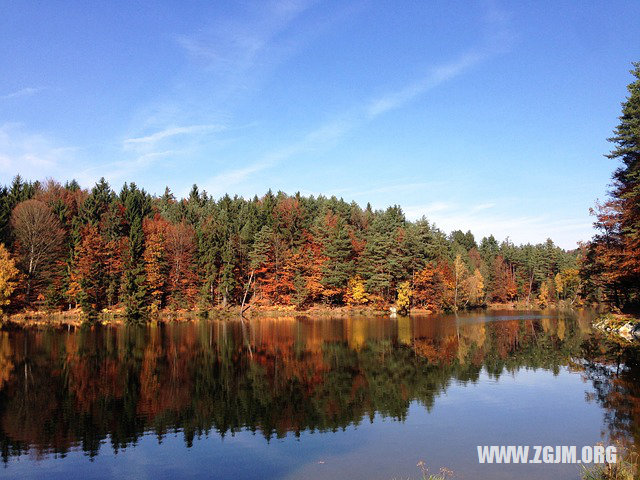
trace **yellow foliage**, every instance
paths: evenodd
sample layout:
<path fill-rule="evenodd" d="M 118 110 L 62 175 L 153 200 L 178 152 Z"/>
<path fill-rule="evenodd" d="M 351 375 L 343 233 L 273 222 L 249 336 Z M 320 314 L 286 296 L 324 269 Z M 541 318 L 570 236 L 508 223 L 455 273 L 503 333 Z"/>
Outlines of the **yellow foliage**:
<path fill-rule="evenodd" d="M 542 307 L 546 306 L 549 302 L 549 288 L 547 282 L 545 282 L 541 284 L 540 288 L 540 292 L 538 296 L 538 301 Z"/>
<path fill-rule="evenodd" d="M 16 287 L 17 283 L 15 280 L 19 274 L 18 270 L 15 266 L 14 260 L 10 258 L 9 253 L 5 247 L 4 244 L 0 243 L 0 314 L 2 310 L 2 306 L 10 304 L 10 297 Z"/>
<path fill-rule="evenodd" d="M 564 288 L 564 280 L 561 273 L 557 273 L 555 277 L 555 282 L 556 290 L 559 296 L 561 296 L 563 292 Z"/>
<path fill-rule="evenodd" d="M 347 286 L 347 291 L 345 297 L 347 304 L 352 305 L 360 305 L 368 303 L 369 299 L 366 291 L 363 279 L 358 275 L 349 279 Z"/>
<path fill-rule="evenodd" d="M 454 282 L 454 310 L 458 310 L 458 305 L 467 297 L 468 302 L 467 292 L 465 288 L 468 275 L 468 270 L 459 253 L 455 259 L 453 264 Z"/>
<path fill-rule="evenodd" d="M 483 303 L 484 297 L 484 278 L 480 271 L 476 268 L 473 274 L 467 278 L 463 285 L 463 292 L 466 296 L 472 305 L 478 305 Z"/>
<path fill-rule="evenodd" d="M 399 313 L 404 314 L 408 313 L 410 307 L 411 297 L 412 293 L 410 287 L 410 282 L 406 281 L 399 284 L 398 289 L 398 295 L 396 305 Z"/>
<path fill-rule="evenodd" d="M 560 298 L 566 298 L 574 296 L 577 294 L 580 284 L 579 269 L 571 268 L 563 270 L 557 274 L 554 279 L 557 293 Z"/>

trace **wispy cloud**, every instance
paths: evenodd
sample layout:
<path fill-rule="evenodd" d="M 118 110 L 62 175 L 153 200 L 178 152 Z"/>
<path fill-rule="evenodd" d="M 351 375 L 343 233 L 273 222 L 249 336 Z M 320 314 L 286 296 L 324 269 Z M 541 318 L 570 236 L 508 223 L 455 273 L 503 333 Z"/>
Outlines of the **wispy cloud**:
<path fill-rule="evenodd" d="M 44 90 L 44 87 L 26 87 L 19 90 L 0 96 L 0 99 L 5 100 L 31 96 Z"/>
<path fill-rule="evenodd" d="M 290 27 L 293 21 L 313 5 L 315 1 L 271 1 L 253 5 L 245 12 L 236 14 L 233 19 L 219 19 L 212 27 L 194 34 L 177 35 L 176 41 L 192 59 L 219 75 L 228 77 L 236 83 L 245 73 L 264 66 L 280 56 L 281 50 L 291 48 L 286 42 L 281 42 L 278 49 L 275 41 Z"/>
<path fill-rule="evenodd" d="M 435 67 L 423 78 L 397 91 L 388 94 L 373 100 L 366 108 L 366 113 L 369 118 L 374 118 L 391 110 L 399 108 L 443 83 L 460 75 L 472 67 L 478 64 L 490 56 L 490 52 L 470 52 L 451 62 Z"/>
<path fill-rule="evenodd" d="M 228 188 L 245 180 L 249 177 L 301 153 L 319 149 L 327 149 L 350 131 L 369 122 L 386 113 L 398 109 L 419 98 L 440 85 L 465 73 L 473 67 L 505 51 L 508 46 L 508 17 L 492 6 L 483 20 L 483 27 L 487 33 L 483 42 L 452 60 L 429 69 L 427 74 L 401 88 L 387 93 L 339 114 L 333 119 L 311 131 L 298 140 L 287 146 L 246 167 L 237 168 L 220 174 L 210 180 L 210 191 L 221 191 L 220 179 L 230 180 L 223 188 Z M 495 38 L 500 38 L 503 42 L 498 42 Z"/>
<path fill-rule="evenodd" d="M 268 155 L 252 165 L 221 174 L 211 179 L 208 183 L 210 187 L 209 191 L 220 191 L 220 184 L 219 179 L 223 178 L 230 181 L 223 188 L 239 183 L 251 175 L 262 171 L 303 152 L 315 151 L 328 148 L 350 131 L 362 125 L 372 121 L 377 117 L 394 109 L 400 108 L 407 103 L 447 80 L 459 75 L 476 63 L 480 61 L 480 57 L 465 55 L 462 59 L 435 67 L 426 78 L 399 91 L 394 92 L 342 113 L 334 119 L 309 132 L 299 140 Z"/>
<path fill-rule="evenodd" d="M 351 122 L 340 120 L 336 120 L 323 125 L 309 132 L 297 141 L 268 153 L 254 163 L 218 174 L 211 178 L 204 184 L 207 191 L 215 195 L 219 194 L 228 193 L 229 188 L 242 182 L 252 175 L 256 174 L 275 166 L 297 155 L 327 147 L 344 135 L 348 129 L 352 128 Z"/>
<path fill-rule="evenodd" d="M 483 203 L 476 205 L 472 206 L 471 209 L 472 212 L 478 212 L 484 210 L 490 209 L 498 205 L 494 202 L 485 202 L 487 203 Z"/>
<path fill-rule="evenodd" d="M 0 172 L 8 176 L 20 174 L 24 177 L 32 179 L 42 179 L 48 176 L 64 176 L 73 171 L 71 167 L 75 159 L 76 148 L 62 145 L 43 134 L 29 132 L 20 123 L 5 123 L 0 126 Z"/>
<path fill-rule="evenodd" d="M 180 135 L 197 134 L 224 130 L 225 127 L 221 125 L 209 124 L 205 125 L 195 125 L 180 127 L 169 127 L 151 134 L 145 136 L 125 139 L 124 143 L 125 147 L 142 145 L 146 146 L 153 145 L 162 140 Z"/>

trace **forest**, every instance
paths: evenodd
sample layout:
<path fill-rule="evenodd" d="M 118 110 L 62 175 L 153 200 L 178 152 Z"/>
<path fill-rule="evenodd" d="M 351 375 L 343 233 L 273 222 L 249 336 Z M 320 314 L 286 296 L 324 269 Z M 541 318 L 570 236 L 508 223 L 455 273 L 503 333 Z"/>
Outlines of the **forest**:
<path fill-rule="evenodd" d="M 52 180 L 42 183 L 23 182 L 19 177 L 2 190 L 2 261 L 4 277 L 14 277 L 14 290 L 4 297 L 10 308 L 38 308 L 67 309 L 79 306 L 88 314 L 121 307 L 131 319 L 167 308 L 180 309 L 207 308 L 240 304 L 243 299 L 255 305 L 308 307 L 317 303 L 328 306 L 365 305 L 380 307 L 392 304 L 420 307 L 431 311 L 454 310 L 482 306 L 489 302 L 521 301 L 547 303 L 559 300 L 575 301 L 581 288 L 578 266 L 580 251 L 567 252 L 555 246 L 550 239 L 545 244 L 516 246 L 507 240 L 499 243 L 492 235 L 478 242 L 470 232 L 455 231 L 447 235 L 426 219 L 408 222 L 399 206 L 376 211 L 334 198 L 269 193 L 249 200 L 226 196 L 216 200 L 194 186 L 188 198 L 177 200 L 168 189 L 161 197 L 152 196 L 134 184 L 126 185 L 116 194 L 103 179 L 88 192 L 72 181 L 62 185 Z"/>
<path fill-rule="evenodd" d="M 52 179 L 32 182 L 15 177 L 12 183 L 0 188 L 0 307 L 6 312 L 80 309 L 89 316 L 104 311 L 122 312 L 129 320 L 143 319 L 164 310 L 207 310 L 239 305 L 294 308 L 301 311 L 316 305 L 328 307 L 347 306 L 385 308 L 394 304 L 402 314 L 412 308 L 434 312 L 483 307 L 491 303 L 517 302 L 533 307 L 606 303 L 619 308 L 634 308 L 640 299 L 640 63 L 635 63 L 628 97 L 622 105 L 622 115 L 611 139 L 614 148 L 608 157 L 622 162 L 614 174 L 610 199 L 594 208 L 596 236 L 572 252 L 557 247 L 550 239 L 541 244 L 514 245 L 508 238 L 500 242 L 492 236 L 477 240 L 470 231 L 443 232 L 425 218 L 410 222 L 398 205 L 380 211 L 332 197 L 267 192 L 249 199 L 227 195 L 216 199 L 194 185 L 187 198 L 176 198 L 168 188 L 162 196 L 152 195 L 132 182 L 117 192 L 103 179 L 88 191 L 72 180 L 62 184 Z"/>

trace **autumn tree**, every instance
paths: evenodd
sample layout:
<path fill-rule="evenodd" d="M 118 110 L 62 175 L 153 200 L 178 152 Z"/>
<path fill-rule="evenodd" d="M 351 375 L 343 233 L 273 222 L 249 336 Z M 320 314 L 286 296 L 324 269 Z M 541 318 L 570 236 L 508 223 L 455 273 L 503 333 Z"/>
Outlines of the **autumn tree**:
<path fill-rule="evenodd" d="M 369 300 L 363 279 L 358 275 L 356 275 L 348 280 L 345 296 L 345 302 L 349 305 L 362 305 L 367 304 Z"/>
<path fill-rule="evenodd" d="M 59 271 L 61 266 L 59 262 L 64 238 L 64 234 L 59 221 L 53 214 L 46 204 L 40 201 L 32 199 L 19 203 L 13 211 L 11 218 L 11 228 L 16 240 L 16 245 L 19 256 L 19 264 L 26 276 L 26 286 L 25 297 L 27 302 L 31 301 L 34 290 L 38 291 L 42 289 L 55 273 Z"/>
<path fill-rule="evenodd" d="M 409 313 L 411 305 L 411 301 L 412 291 L 411 292 L 410 282 L 406 281 L 400 283 L 398 287 L 397 293 L 396 306 L 398 311 L 401 315 L 405 315 Z"/>
<path fill-rule="evenodd" d="M 495 257 L 492 265 L 493 281 L 491 295 L 492 301 L 503 302 L 503 303 L 514 299 L 517 294 L 517 287 L 512 268 L 506 263 L 501 255 Z"/>
<path fill-rule="evenodd" d="M 96 226 L 89 224 L 82 229 L 80 241 L 76 249 L 74 267 L 70 289 L 68 295 L 78 301 L 84 312 L 91 316 L 96 314 L 106 306 L 107 300 L 107 258 L 103 240 Z"/>
<path fill-rule="evenodd" d="M 165 305 L 167 290 L 166 286 L 168 278 L 167 249 L 166 235 L 170 224 L 158 215 L 154 219 L 146 218 L 143 221 L 143 230 L 145 237 L 145 247 L 143 256 L 144 260 L 146 280 L 151 303 L 152 310 L 157 311 Z"/>
<path fill-rule="evenodd" d="M 568 299 L 574 302 L 578 294 L 580 287 L 580 283 L 579 270 L 576 268 L 568 268 L 557 273 L 554 279 L 557 295 L 562 299 Z"/>
<path fill-rule="evenodd" d="M 441 311 L 443 307 L 443 303 L 445 286 L 439 270 L 433 264 L 429 263 L 421 270 L 415 274 L 412 289 L 414 302 L 420 306 L 433 312 L 437 312 Z"/>
<path fill-rule="evenodd" d="M 2 313 L 2 307 L 8 305 L 9 305 L 11 295 L 15 289 L 17 284 L 16 280 L 18 276 L 19 272 L 15 265 L 15 264 L 4 244 L 0 243 L 0 313 Z"/>
<path fill-rule="evenodd" d="M 468 274 L 468 270 L 459 253 L 455 258 L 453 266 L 454 286 L 454 310 L 458 310 L 459 304 L 465 300 L 467 296 L 467 292 L 465 288 Z"/>
<path fill-rule="evenodd" d="M 196 248 L 194 228 L 184 220 L 179 223 L 168 225 L 166 235 L 166 246 L 167 250 L 166 255 L 168 266 L 168 288 L 169 300 L 175 305 L 193 305 L 197 294 L 197 278 L 194 270 L 195 266 L 195 259 L 194 257 Z"/>
<path fill-rule="evenodd" d="M 467 303 L 472 306 L 479 306 L 484 303 L 485 289 L 484 277 L 478 268 L 476 268 L 471 276 L 470 274 L 463 283 L 466 296 Z"/>
<path fill-rule="evenodd" d="M 11 248 L 13 240 L 10 223 L 11 216 L 14 209 L 19 203 L 33 198 L 40 188 L 39 182 L 32 183 L 24 181 L 18 174 L 13 180 L 10 186 L 4 186 L 0 187 L 0 243 L 3 243 L 7 248 Z"/>
<path fill-rule="evenodd" d="M 293 281 L 295 289 L 295 293 L 292 300 L 298 309 L 319 301 L 325 296 L 327 292 L 323 282 L 324 275 L 327 258 L 323 251 L 323 247 L 315 237 L 308 232 L 304 232 L 303 235 L 304 242 L 291 257 L 290 261 L 290 265 L 294 273 L 294 277 Z"/>
<path fill-rule="evenodd" d="M 549 283 L 550 282 L 546 281 L 541 285 L 538 296 L 538 301 L 541 307 L 545 308 L 550 302 L 551 296 L 550 292 Z"/>
<path fill-rule="evenodd" d="M 282 237 L 270 227 L 266 225 L 257 234 L 251 254 L 251 265 L 254 270 L 261 300 L 267 303 L 288 303 L 295 290 L 294 280 L 295 274 L 293 266 L 286 258 L 287 251 Z"/>

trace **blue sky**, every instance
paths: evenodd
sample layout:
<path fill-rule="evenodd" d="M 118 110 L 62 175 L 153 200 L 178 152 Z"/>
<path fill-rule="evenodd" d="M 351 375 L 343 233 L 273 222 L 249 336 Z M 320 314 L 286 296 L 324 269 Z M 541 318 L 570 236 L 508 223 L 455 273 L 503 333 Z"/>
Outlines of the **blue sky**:
<path fill-rule="evenodd" d="M 166 184 L 178 197 L 186 194 L 194 182 L 211 194 L 261 195 L 268 189 L 336 196 L 381 208 L 399 203 L 411 220 L 425 215 L 446 231 L 469 228 L 479 237 L 491 233 L 517 242 L 540 242 L 549 237 L 568 249 L 593 235 L 588 209 L 605 196 L 615 162 L 603 157 L 629 83 L 631 62 L 640 60 L 640 2 L 329 2 L 297 1 L 251 2 L 1 2 L 0 12 L 0 183 L 8 183 L 18 173 L 29 179 L 76 179 L 87 188 L 103 175 L 118 190 L 125 181 L 134 181 L 153 193 L 162 193 Z"/>

